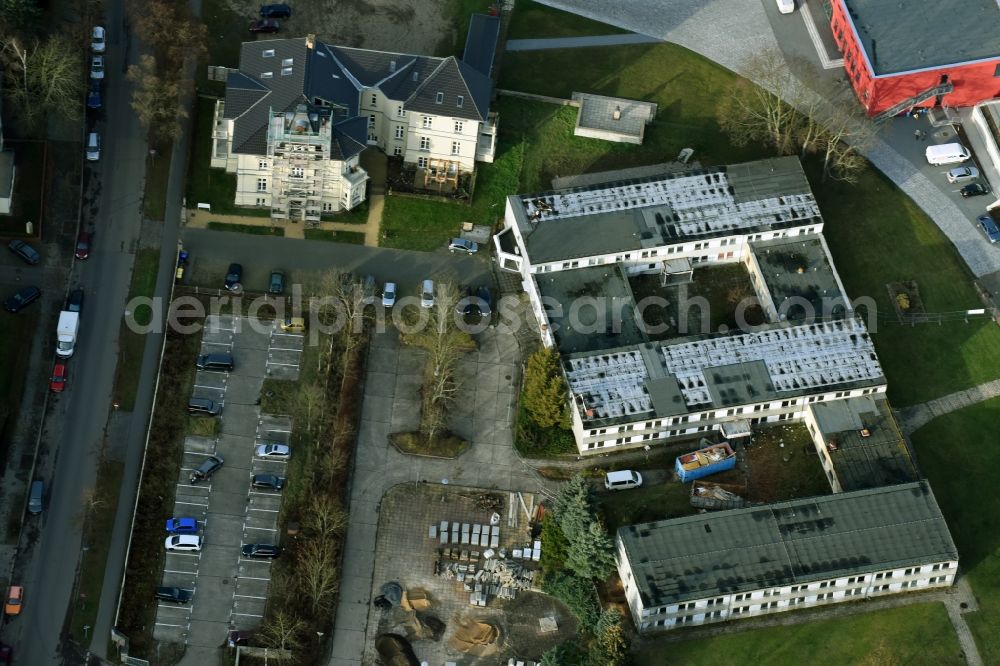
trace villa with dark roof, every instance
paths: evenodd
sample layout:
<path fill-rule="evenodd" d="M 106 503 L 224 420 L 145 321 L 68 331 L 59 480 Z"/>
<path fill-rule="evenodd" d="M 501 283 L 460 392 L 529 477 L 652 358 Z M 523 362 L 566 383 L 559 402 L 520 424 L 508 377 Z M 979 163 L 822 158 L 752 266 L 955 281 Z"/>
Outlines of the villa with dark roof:
<path fill-rule="evenodd" d="M 235 205 L 269 209 L 273 218 L 318 223 L 321 215 L 351 209 L 365 200 L 368 177 L 358 158 L 370 145 L 417 167 L 427 180 L 456 182 L 459 175 L 473 172 L 475 160 L 491 162 L 495 151 L 496 117 L 488 110 L 492 94 L 491 74 L 498 24 L 496 17 L 475 15 L 463 58 L 444 58 L 374 51 L 326 44 L 313 37 L 251 41 L 241 46 L 239 69 L 228 72 L 225 98 L 216 104 L 211 165 L 237 175 Z"/>

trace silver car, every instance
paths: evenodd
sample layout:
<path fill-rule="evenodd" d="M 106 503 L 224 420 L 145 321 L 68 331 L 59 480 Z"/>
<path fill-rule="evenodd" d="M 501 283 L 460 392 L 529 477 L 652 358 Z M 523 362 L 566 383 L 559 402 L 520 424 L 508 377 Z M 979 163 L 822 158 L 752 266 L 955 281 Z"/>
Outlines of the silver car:
<path fill-rule="evenodd" d="M 101 144 L 99 135 L 95 132 L 90 132 L 87 139 L 86 158 L 89 161 L 98 161 L 100 157 Z"/>
<path fill-rule="evenodd" d="M 975 179 L 979 177 L 980 173 L 976 167 L 957 167 L 947 172 L 947 179 L 949 183 L 957 183 Z"/>

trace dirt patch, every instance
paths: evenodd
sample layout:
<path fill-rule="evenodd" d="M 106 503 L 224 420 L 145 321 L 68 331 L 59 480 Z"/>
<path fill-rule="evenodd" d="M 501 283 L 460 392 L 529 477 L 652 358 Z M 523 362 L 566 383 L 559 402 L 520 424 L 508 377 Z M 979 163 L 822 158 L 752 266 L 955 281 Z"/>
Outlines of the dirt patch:
<path fill-rule="evenodd" d="M 282 21 L 282 36 L 295 37 L 313 33 L 321 40 L 331 44 L 413 54 L 449 55 L 437 52 L 440 44 L 450 48 L 457 38 L 449 12 L 451 3 L 434 0 L 295 0 L 292 18 Z M 261 3 L 257 0 L 223 0 L 232 11 L 250 18 L 256 16 Z"/>

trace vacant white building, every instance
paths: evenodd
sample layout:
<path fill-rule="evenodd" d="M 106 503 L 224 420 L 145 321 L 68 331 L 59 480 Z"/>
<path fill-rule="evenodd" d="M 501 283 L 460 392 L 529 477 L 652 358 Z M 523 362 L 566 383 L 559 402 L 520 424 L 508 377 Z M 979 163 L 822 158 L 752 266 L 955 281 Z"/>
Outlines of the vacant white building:
<path fill-rule="evenodd" d="M 909 483 L 687 517 L 619 528 L 616 539 L 618 569 L 632 616 L 638 631 L 645 633 L 905 592 L 952 585 L 957 573 L 958 553 L 927 481 Z"/>
<path fill-rule="evenodd" d="M 316 223 L 323 214 L 352 209 L 365 199 L 368 176 L 359 163 L 359 154 L 372 145 L 417 167 L 428 182 L 458 183 L 459 176 L 473 172 L 475 161 L 493 161 L 497 117 L 488 110 L 493 86 L 490 78 L 498 26 L 496 17 L 473 18 L 465 58 L 441 58 L 366 50 L 325 44 L 314 37 L 262 40 L 242 44 L 238 71 L 228 73 L 225 99 L 216 103 L 211 165 L 237 175 L 235 205 L 269 209 L 273 218 Z"/>

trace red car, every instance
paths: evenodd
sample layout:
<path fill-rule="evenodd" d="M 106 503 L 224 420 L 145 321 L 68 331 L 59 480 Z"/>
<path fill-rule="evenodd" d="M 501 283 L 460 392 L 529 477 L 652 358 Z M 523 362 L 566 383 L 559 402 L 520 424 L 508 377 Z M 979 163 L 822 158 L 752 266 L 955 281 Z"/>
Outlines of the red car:
<path fill-rule="evenodd" d="M 252 33 L 277 33 L 280 28 L 280 22 L 274 19 L 261 19 L 252 21 L 249 27 L 249 31 Z"/>
<path fill-rule="evenodd" d="M 59 393 L 64 391 L 68 377 L 67 368 L 66 364 L 62 362 L 57 362 L 54 367 L 50 382 L 50 390 L 54 393 Z"/>
<path fill-rule="evenodd" d="M 76 259 L 85 260 L 89 257 L 92 241 L 92 234 L 89 232 L 81 231 L 78 237 L 75 253 Z"/>

